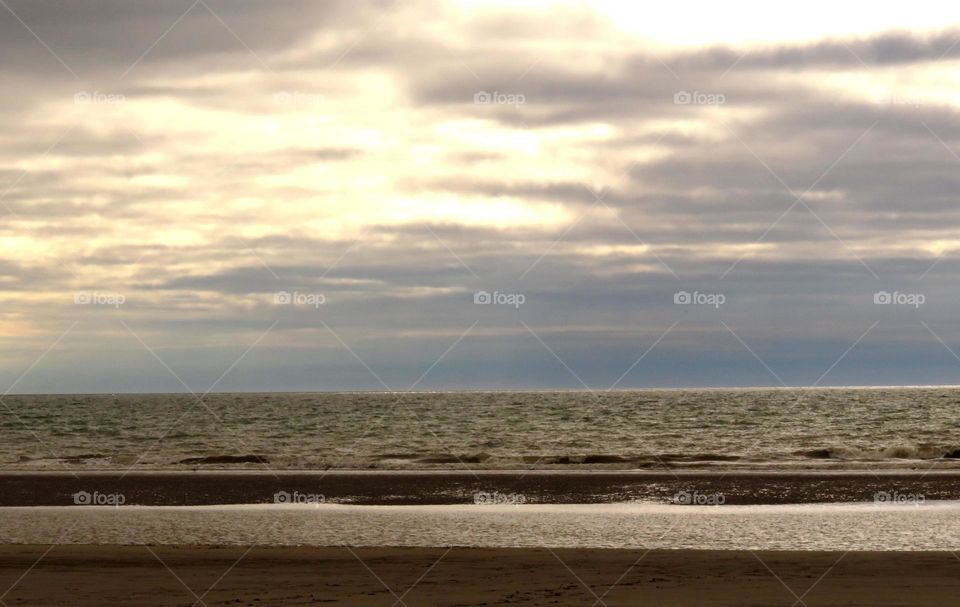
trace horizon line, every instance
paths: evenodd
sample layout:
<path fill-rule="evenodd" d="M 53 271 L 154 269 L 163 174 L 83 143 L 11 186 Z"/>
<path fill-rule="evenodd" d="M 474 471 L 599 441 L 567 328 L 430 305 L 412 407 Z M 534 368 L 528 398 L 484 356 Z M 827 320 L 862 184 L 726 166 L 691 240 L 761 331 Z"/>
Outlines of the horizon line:
<path fill-rule="evenodd" d="M 166 392 L 132 391 L 100 392 L 29 392 L 4 394 L 2 398 L 26 396 L 100 396 L 129 395 L 190 395 L 201 398 L 211 395 L 250 394 L 433 394 L 508 393 L 543 393 L 608 394 L 638 392 L 703 391 L 752 391 L 765 390 L 776 391 L 799 390 L 871 390 L 894 389 L 959 389 L 960 384 L 904 384 L 902 385 L 840 385 L 818 386 L 771 386 L 763 385 L 741 386 L 706 386 L 619 388 L 613 390 L 576 388 L 569 389 L 557 388 L 496 388 L 416 390 L 377 390 L 355 389 L 307 390 L 264 390 L 193 392 L 187 390 Z"/>

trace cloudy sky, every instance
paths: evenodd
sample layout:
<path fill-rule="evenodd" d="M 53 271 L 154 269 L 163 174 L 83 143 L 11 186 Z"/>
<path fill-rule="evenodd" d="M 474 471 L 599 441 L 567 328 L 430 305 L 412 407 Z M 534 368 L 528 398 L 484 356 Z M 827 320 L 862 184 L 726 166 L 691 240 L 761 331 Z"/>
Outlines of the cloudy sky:
<path fill-rule="evenodd" d="M 809 1 L 794 9 L 761 1 L 665 3 L 543 1 L 297 0 L 0 0 L 0 391 L 57 392 L 502 388 L 592 388 L 960 383 L 960 204 L 960 6 L 918 0 L 906 6 Z"/>

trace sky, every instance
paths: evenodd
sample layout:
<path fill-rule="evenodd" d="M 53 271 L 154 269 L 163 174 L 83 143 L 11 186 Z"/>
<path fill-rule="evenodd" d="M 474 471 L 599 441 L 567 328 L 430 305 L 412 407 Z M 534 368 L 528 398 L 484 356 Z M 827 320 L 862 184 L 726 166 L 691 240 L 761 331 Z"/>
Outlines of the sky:
<path fill-rule="evenodd" d="M 680 3 L 418 0 L 71 0 L 0 0 L 0 393 L 505 389 L 623 389 L 652 387 L 960 384 L 960 233 L 960 6 L 926 1 L 886 5 L 813 1 L 791 7 L 769 2 Z"/>

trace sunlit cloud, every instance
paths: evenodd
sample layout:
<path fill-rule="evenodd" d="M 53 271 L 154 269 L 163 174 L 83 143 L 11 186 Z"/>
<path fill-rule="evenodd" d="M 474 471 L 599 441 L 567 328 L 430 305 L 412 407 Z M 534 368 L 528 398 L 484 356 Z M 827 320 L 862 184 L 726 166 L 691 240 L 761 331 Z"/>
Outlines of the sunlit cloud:
<path fill-rule="evenodd" d="M 622 339 L 654 338 L 680 317 L 691 323 L 663 346 L 671 361 L 700 356 L 690 348 L 730 336 L 700 310 L 676 308 L 672 296 L 678 289 L 724 289 L 730 303 L 721 311 L 756 344 L 818 336 L 802 346 L 811 358 L 828 353 L 870 313 L 871 292 L 889 283 L 920 282 L 949 302 L 956 270 L 960 139 L 957 123 L 960 20 L 940 3 L 863 8 L 816 1 L 792 12 L 761 2 L 645 4 L 599 1 L 299 2 L 207 3 L 232 32 L 202 7 L 75 1 L 66 14 L 49 3 L 15 0 L 9 5 L 50 47 L 46 50 L 11 14 L 0 14 L 0 43 L 6 87 L 0 94 L 0 292 L 6 375 L 14 377 L 76 318 L 82 321 L 50 368 L 37 370 L 35 389 L 75 389 L 68 361 L 87 360 L 110 386 L 110 362 L 141 346 L 116 322 L 119 317 L 165 347 L 203 348 L 183 359 L 203 373 L 227 366 L 234 351 L 279 320 L 264 358 L 250 360 L 265 375 L 314 347 L 329 356 L 336 348 L 320 320 L 373 349 L 365 354 L 384 362 L 402 352 L 398 376 L 410 372 L 479 318 L 479 345 L 436 377 L 462 383 L 472 361 L 496 357 L 505 335 L 515 357 L 529 356 L 519 314 L 560 335 L 578 334 L 556 348 L 585 348 L 604 361 L 623 352 L 615 327 L 628 323 Z M 514 314 L 473 305 L 474 292 L 523 292 L 528 302 Z M 274 305 L 275 292 L 323 293 L 318 309 Z M 120 307 L 74 304 L 76 293 L 124 294 Z M 530 384 L 561 383 L 563 368 Z M 807 333 L 786 326 L 791 318 L 816 326 Z M 810 304 L 812 291 L 829 303 Z"/>

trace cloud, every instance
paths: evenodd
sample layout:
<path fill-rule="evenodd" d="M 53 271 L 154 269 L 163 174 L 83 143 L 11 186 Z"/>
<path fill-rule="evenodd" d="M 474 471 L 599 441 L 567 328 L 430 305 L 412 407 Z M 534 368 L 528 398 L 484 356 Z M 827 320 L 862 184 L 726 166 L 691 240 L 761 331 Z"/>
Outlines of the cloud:
<path fill-rule="evenodd" d="M 672 324 L 681 325 L 622 386 L 771 382 L 721 320 L 773 366 L 798 384 L 818 377 L 876 319 L 883 327 L 825 383 L 872 381 L 879 375 L 905 383 L 932 376 L 905 359 L 934 360 L 942 348 L 918 320 L 954 339 L 949 303 L 956 300 L 960 128 L 950 79 L 959 53 L 957 28 L 737 47 L 656 45 L 621 30 L 590 8 L 558 8 L 547 29 L 539 12 L 507 7 L 471 12 L 455 4 L 366 2 L 8 2 L 12 10 L 78 75 L 76 79 L 9 11 L 0 11 L 0 46 L 8 85 L 0 94 L 0 300 L 9 356 L 0 370 L 12 380 L 75 319 L 78 331 L 23 385 L 42 391 L 131 386 L 110 363 L 125 358 L 147 387 L 163 384 L 120 319 L 154 345 L 174 350 L 194 380 L 217 376 L 267 327 L 279 322 L 247 371 L 262 385 L 227 377 L 224 389 L 377 387 L 328 328 L 396 383 L 411 383 L 471 325 L 475 332 L 433 372 L 425 387 L 576 387 L 577 383 L 523 325 L 531 327 L 591 384 L 610 383 Z M 874 291 L 922 289 L 930 304 L 919 311 L 876 307 Z M 725 294 L 727 303 L 719 309 L 677 306 L 673 295 L 681 290 Z M 74 305 L 76 292 L 123 293 L 127 303 L 116 309 Z M 475 305 L 477 290 L 525 295 L 520 308 Z M 276 304 L 276 292 L 323 294 L 317 307 Z M 82 380 L 62 370 L 86 359 L 93 375 Z M 337 370 L 318 385 L 311 375 L 322 365 Z"/>
<path fill-rule="evenodd" d="M 29 72 L 39 70 L 51 77 L 62 70 L 61 59 L 81 78 L 113 72 L 120 79 L 131 65 L 162 65 L 177 72 L 191 63 L 227 54 L 273 54 L 303 43 L 305 39 L 323 32 L 342 31 L 361 27 L 372 15 L 389 7 L 389 0 L 333 1 L 318 3 L 305 0 L 280 0 L 276 2 L 213 0 L 177 0 L 161 3 L 115 0 L 79 0 L 65 4 L 44 1 L 10 0 L 0 25 L 0 47 L 5 56 L 16 56 L 18 60 L 4 63 L 5 70 Z M 51 49 L 49 54 L 37 38 Z M 20 20 L 36 33 L 34 37 Z"/>
<path fill-rule="evenodd" d="M 777 46 L 764 46 L 742 50 L 719 47 L 691 53 L 685 57 L 677 58 L 676 66 L 717 70 L 725 70 L 736 61 L 739 70 L 801 69 L 881 67 L 946 60 L 954 60 L 960 57 L 960 30 L 950 29 L 933 34 L 921 34 L 904 31 L 891 32 L 864 38 L 850 39 L 829 39 L 806 44 L 797 44 Z"/>

